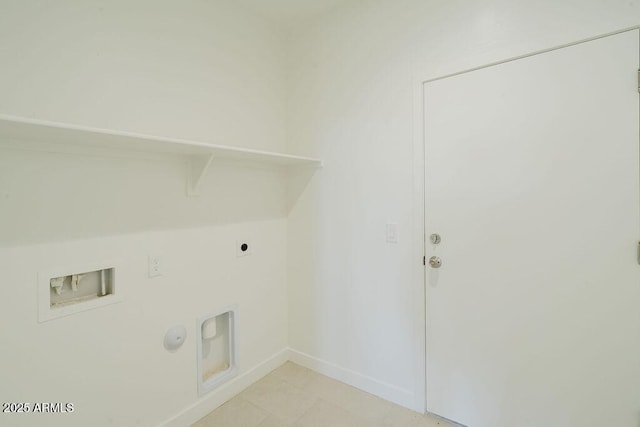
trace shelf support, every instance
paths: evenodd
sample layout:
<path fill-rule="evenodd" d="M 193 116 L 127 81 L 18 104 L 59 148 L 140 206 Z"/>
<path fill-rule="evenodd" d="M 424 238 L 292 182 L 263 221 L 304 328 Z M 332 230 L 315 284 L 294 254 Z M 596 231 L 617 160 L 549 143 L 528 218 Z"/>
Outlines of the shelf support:
<path fill-rule="evenodd" d="M 205 154 L 203 155 L 194 155 L 190 156 L 188 163 L 187 192 L 187 196 L 199 196 L 200 194 L 199 189 L 202 179 L 205 175 L 215 156 L 214 154 Z"/>

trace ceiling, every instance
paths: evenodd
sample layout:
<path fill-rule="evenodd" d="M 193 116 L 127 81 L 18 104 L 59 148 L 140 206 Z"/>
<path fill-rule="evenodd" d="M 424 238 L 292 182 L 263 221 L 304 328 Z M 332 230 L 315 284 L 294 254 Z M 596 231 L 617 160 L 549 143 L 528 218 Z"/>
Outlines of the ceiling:
<path fill-rule="evenodd" d="M 287 26 L 292 26 L 319 16 L 342 4 L 346 3 L 350 0 L 234 0 L 234 3 L 242 5 L 251 10 L 280 25 Z"/>

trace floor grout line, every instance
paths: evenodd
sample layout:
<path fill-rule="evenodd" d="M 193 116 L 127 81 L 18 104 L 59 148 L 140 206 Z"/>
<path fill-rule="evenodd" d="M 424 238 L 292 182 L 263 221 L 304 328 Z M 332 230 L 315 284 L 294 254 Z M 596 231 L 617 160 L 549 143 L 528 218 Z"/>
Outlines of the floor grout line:
<path fill-rule="evenodd" d="M 288 361 L 197 422 L 197 427 L 246 427 L 319 426 L 338 425 L 351 427 L 352 423 L 357 426 L 380 427 L 455 427 L 430 415 L 423 415 L 382 399 L 376 396 Z M 244 413 L 239 413 L 240 409 L 244 409 Z"/>

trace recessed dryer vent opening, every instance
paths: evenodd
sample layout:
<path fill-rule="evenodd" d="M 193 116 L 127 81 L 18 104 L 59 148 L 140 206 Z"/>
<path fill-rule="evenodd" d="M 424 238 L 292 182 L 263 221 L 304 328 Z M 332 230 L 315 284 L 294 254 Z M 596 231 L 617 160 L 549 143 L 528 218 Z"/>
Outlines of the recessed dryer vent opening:
<path fill-rule="evenodd" d="M 198 393 L 202 395 L 216 388 L 236 375 L 235 325 L 236 321 L 236 310 L 226 310 L 221 313 L 200 318 L 197 323 L 198 359 Z"/>

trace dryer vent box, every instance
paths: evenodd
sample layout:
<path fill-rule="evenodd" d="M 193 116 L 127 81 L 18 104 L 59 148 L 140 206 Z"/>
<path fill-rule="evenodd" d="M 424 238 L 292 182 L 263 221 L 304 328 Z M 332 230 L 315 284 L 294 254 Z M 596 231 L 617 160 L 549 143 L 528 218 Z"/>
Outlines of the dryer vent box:
<path fill-rule="evenodd" d="M 236 309 L 230 309 L 217 314 L 199 318 L 197 324 L 198 364 L 198 390 L 200 397 L 218 387 L 236 375 L 236 341 L 235 337 L 236 329 Z"/>

